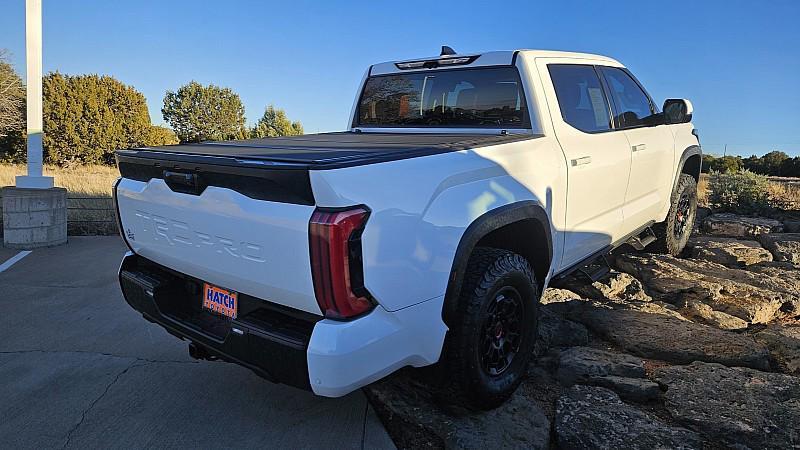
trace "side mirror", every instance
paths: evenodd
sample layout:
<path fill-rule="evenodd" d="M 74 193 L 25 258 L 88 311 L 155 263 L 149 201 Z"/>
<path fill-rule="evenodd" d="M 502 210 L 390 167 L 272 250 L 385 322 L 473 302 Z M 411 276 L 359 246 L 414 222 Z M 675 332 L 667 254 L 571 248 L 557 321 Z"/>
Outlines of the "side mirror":
<path fill-rule="evenodd" d="M 675 124 L 686 123 L 691 122 L 693 110 L 692 103 L 686 99 L 668 99 L 664 101 L 663 110 L 666 124 Z"/>

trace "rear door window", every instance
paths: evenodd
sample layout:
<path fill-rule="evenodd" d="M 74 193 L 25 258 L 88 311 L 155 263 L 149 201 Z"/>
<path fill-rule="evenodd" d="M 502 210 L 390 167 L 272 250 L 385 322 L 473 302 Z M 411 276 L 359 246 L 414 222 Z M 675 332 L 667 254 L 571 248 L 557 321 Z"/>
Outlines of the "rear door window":
<path fill-rule="evenodd" d="M 619 128 L 629 128 L 649 125 L 653 123 L 657 113 L 648 96 L 631 76 L 624 70 L 614 67 L 600 67 L 609 88 L 614 108 L 615 120 Z"/>
<path fill-rule="evenodd" d="M 611 119 L 608 102 L 602 87 L 600 79 L 594 67 L 590 65 L 564 64 L 550 64 L 548 68 L 556 93 L 559 105 L 564 121 L 579 130 L 586 132 L 598 132 L 610 130 Z"/>
<path fill-rule="evenodd" d="M 500 128 L 531 128 L 531 122 L 521 81 L 517 69 L 509 66 L 425 71 L 376 76 L 370 77 L 366 82 L 359 101 L 355 126 L 368 127 L 459 127 Z"/>

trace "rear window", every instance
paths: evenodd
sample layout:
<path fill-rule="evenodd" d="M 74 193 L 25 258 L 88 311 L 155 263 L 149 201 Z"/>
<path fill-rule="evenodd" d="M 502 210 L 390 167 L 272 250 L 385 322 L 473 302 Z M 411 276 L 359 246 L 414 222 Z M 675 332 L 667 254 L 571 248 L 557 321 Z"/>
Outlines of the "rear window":
<path fill-rule="evenodd" d="M 359 100 L 355 126 L 364 127 L 434 127 L 531 128 L 530 120 L 519 75 L 515 67 L 486 67 L 488 68 L 441 70 L 376 76 L 368 78 Z"/>
<path fill-rule="evenodd" d="M 550 64 L 548 67 L 555 90 L 564 121 L 581 131 L 588 132 L 597 132 L 610 130 L 610 116 L 608 104 L 598 75 L 593 66 L 587 65 L 561 64 Z"/>

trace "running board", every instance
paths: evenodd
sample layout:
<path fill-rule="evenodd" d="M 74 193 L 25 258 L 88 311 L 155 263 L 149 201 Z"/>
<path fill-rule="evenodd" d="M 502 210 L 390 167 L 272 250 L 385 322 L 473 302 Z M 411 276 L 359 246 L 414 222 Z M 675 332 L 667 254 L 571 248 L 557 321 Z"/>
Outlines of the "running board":
<path fill-rule="evenodd" d="M 592 283 L 600 280 L 610 273 L 611 269 L 605 255 L 603 255 L 593 261 L 585 266 L 584 266 L 577 270 L 582 274 Z"/>
<path fill-rule="evenodd" d="M 606 258 L 608 254 L 618 247 L 626 243 L 631 243 L 632 240 L 637 239 L 637 244 L 641 244 L 643 248 L 657 239 L 651 227 L 655 222 L 650 221 L 641 227 L 611 244 L 593 253 L 581 260 L 554 274 L 551 281 L 557 282 L 565 279 L 574 272 L 579 271 L 585 275 L 594 282 L 601 278 L 610 271 L 610 266 Z M 593 266 L 597 266 L 596 261 L 601 258 L 605 267 L 593 270 L 589 268 Z"/>
<path fill-rule="evenodd" d="M 638 235 L 631 238 L 626 242 L 637 250 L 642 251 L 648 245 L 657 240 L 654 232 L 650 226 L 649 226 Z"/>
<path fill-rule="evenodd" d="M 553 281 L 557 283 L 565 279 L 571 274 L 577 272 L 581 274 L 592 283 L 600 280 L 610 273 L 611 269 L 610 265 L 606 257 L 607 251 L 598 254 L 583 261 L 583 263 L 575 266 L 569 270 L 555 276 Z"/>

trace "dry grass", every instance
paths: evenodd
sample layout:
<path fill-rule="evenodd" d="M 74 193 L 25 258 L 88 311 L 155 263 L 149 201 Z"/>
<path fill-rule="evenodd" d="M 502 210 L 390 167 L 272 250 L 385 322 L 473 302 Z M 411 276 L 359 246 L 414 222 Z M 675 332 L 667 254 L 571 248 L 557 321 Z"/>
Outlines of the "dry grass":
<path fill-rule="evenodd" d="M 54 182 L 57 187 L 63 187 L 68 190 L 67 213 L 68 234 L 73 235 L 116 234 L 116 219 L 112 200 L 111 200 L 114 181 L 120 176 L 116 167 L 95 165 L 70 168 L 62 168 L 55 166 L 45 166 L 45 175 L 55 177 Z M 22 165 L 0 164 L 0 186 L 8 186 L 15 184 L 15 176 L 26 174 L 26 167 Z"/>
<path fill-rule="evenodd" d="M 45 166 L 45 175 L 55 177 L 55 186 L 67 188 L 69 198 L 94 197 L 102 198 L 111 197 L 113 184 L 119 175 L 117 168 L 99 165 L 93 165 L 70 168 L 60 168 L 56 166 Z M 25 165 L 0 164 L 0 186 L 14 185 L 16 175 L 24 175 L 26 171 Z"/>
<path fill-rule="evenodd" d="M 796 210 L 800 209 L 800 180 L 794 179 L 790 179 L 790 181 L 786 181 L 786 179 L 777 180 L 770 178 L 769 195 L 780 206 L 784 209 Z"/>
<path fill-rule="evenodd" d="M 699 180 L 697 188 L 698 190 L 698 204 L 701 206 L 708 207 L 708 174 L 702 173 Z"/>

